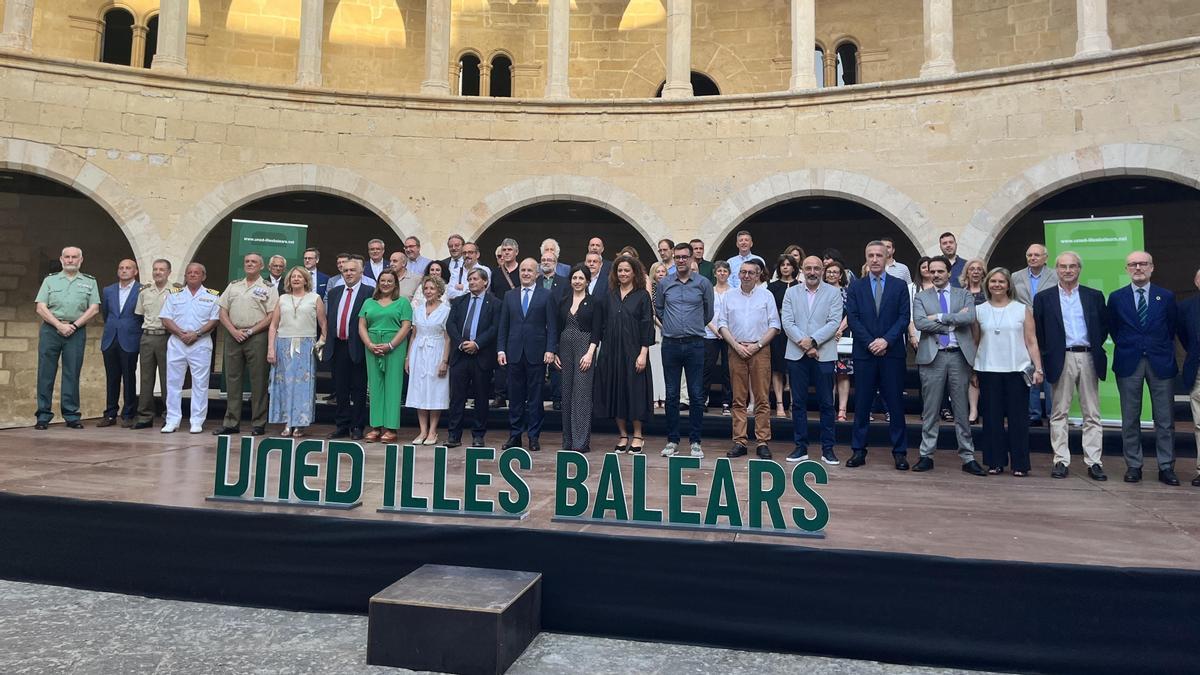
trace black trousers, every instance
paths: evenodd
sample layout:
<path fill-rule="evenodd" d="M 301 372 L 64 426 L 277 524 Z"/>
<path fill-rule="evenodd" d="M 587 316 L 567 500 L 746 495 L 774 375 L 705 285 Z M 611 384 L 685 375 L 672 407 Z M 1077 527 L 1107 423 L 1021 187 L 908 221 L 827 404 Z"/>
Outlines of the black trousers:
<path fill-rule="evenodd" d="M 114 341 L 110 347 L 102 352 L 106 375 L 106 407 L 104 413 L 104 418 L 115 418 L 118 414 L 118 401 L 123 388 L 124 405 L 120 407 L 120 418 L 132 421 L 136 413 L 138 400 L 136 393 L 135 372 L 139 356 L 138 352 L 127 352 L 121 349 L 118 342 Z"/>
<path fill-rule="evenodd" d="M 447 426 L 450 439 L 461 440 L 465 405 L 468 398 L 474 398 L 474 421 L 472 432 L 473 438 L 481 438 L 486 432 L 486 426 L 492 389 L 493 370 L 482 368 L 481 362 L 477 355 L 462 354 L 449 368 L 450 392 Z"/>
<path fill-rule="evenodd" d="M 1012 470 L 1028 472 L 1030 468 L 1028 437 L 1029 419 L 1028 414 L 1029 388 L 1025 383 L 1023 374 L 1019 372 L 977 372 L 980 388 L 980 412 L 983 416 L 983 441 L 984 463 L 990 467 L 1005 467 L 1011 460 Z"/>
<path fill-rule="evenodd" d="M 365 360 L 355 363 L 350 359 L 348 342 L 334 337 L 332 363 L 334 392 L 336 396 L 335 426 L 340 431 L 348 430 L 361 432 L 368 420 L 367 395 L 367 378 Z"/>
<path fill-rule="evenodd" d="M 705 339 L 705 358 L 703 376 L 704 385 L 703 385 L 706 402 L 698 402 L 708 406 L 717 405 L 712 402 L 719 399 L 720 405 L 731 405 L 732 399 L 728 368 L 728 344 L 722 339 Z M 720 392 L 715 398 L 712 393 L 712 388 L 714 384 L 720 385 Z"/>
<path fill-rule="evenodd" d="M 539 439 L 544 416 L 543 397 L 543 388 L 545 364 L 541 362 L 531 362 L 523 360 L 518 363 L 508 363 L 507 368 L 509 403 L 510 437 L 519 439 L 524 432 L 531 441 Z"/>

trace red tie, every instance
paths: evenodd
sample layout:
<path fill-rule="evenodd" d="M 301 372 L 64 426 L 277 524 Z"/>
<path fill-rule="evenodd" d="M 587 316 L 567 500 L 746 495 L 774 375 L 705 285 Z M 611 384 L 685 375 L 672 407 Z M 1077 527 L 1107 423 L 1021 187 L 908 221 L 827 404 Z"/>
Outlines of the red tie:
<path fill-rule="evenodd" d="M 342 311 L 342 316 L 339 323 L 338 334 L 339 339 L 348 340 L 348 320 L 351 307 L 353 292 L 351 288 L 347 287 L 345 293 L 345 300 Z"/>

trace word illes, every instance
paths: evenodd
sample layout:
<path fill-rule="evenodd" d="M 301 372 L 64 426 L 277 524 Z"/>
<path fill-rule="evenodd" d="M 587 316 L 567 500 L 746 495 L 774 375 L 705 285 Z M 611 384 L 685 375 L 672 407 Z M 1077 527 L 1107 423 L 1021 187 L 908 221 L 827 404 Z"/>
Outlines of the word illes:
<path fill-rule="evenodd" d="M 479 497 L 480 490 L 493 484 L 493 474 L 481 470 L 481 463 L 496 461 L 496 449 L 483 447 L 467 447 L 464 453 L 463 480 L 463 498 L 448 496 L 447 465 L 447 448 L 441 445 L 434 448 L 432 494 L 428 497 L 417 495 L 415 488 L 415 448 L 411 445 L 387 445 L 385 452 L 385 461 L 383 505 L 378 512 L 399 512 L 472 517 L 522 519 L 527 518 L 531 497 L 530 487 L 516 469 L 531 470 L 533 461 L 529 452 L 521 448 L 509 448 L 501 453 L 497 465 L 501 481 L 510 489 L 498 491 L 496 500 Z M 498 500 L 501 511 L 495 510 Z"/>
<path fill-rule="evenodd" d="M 237 479 L 230 481 L 230 436 L 219 436 L 218 441 L 213 496 L 205 498 L 210 501 L 243 501 L 295 506 L 350 509 L 361 505 L 366 454 L 360 444 L 353 442 L 305 440 L 297 444 L 290 438 L 264 438 L 255 447 L 253 437 L 241 437 Z M 321 464 L 309 463 L 309 455 L 325 453 L 323 486 L 314 489 L 308 486 L 308 479 L 321 475 Z M 278 453 L 278 469 L 274 495 L 268 497 L 269 461 L 272 453 Z M 339 487 L 343 457 L 349 459 L 349 485 L 344 490 Z M 253 494 L 249 493 L 253 481 Z"/>
<path fill-rule="evenodd" d="M 629 493 L 618 455 L 610 453 L 604 456 L 594 498 L 586 482 L 591 469 L 586 455 L 574 452 L 559 452 L 557 456 L 555 514 L 552 521 L 695 530 L 717 530 L 821 538 L 829 517 L 828 505 L 806 480 L 811 475 L 815 484 L 828 484 L 828 472 L 819 463 L 808 461 L 796 464 L 789 480 L 782 466 L 772 461 L 752 459 L 747 462 L 746 517 L 742 514 L 737 484 L 729 458 L 717 458 L 708 486 L 705 513 L 683 509 L 683 498 L 699 496 L 700 483 L 686 482 L 683 471 L 700 469 L 700 458 L 677 456 L 668 458 L 667 510 L 655 509 L 647 505 L 646 456 L 633 454 L 631 505 L 627 499 Z M 790 508 L 791 527 L 785 519 L 781 499 L 790 487 L 806 505 Z"/>

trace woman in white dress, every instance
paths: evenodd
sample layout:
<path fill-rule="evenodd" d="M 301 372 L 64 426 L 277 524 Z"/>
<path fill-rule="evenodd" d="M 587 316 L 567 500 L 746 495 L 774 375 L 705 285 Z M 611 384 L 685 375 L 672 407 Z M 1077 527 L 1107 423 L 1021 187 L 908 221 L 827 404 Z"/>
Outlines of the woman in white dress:
<path fill-rule="evenodd" d="M 449 303 L 444 301 L 445 283 L 440 276 L 425 276 L 420 285 L 424 300 L 414 308 L 412 320 L 414 335 L 410 343 L 405 366 L 410 378 L 406 402 L 407 407 L 416 409 L 420 434 L 411 442 L 415 445 L 435 445 L 438 441 L 437 430 L 442 410 L 448 409 L 449 399 L 448 358 L 449 354 L 449 336 L 445 328 L 450 309 Z"/>
<path fill-rule="evenodd" d="M 665 391 L 665 380 L 663 370 L 661 352 L 661 317 L 654 316 L 655 339 L 654 343 L 649 349 L 649 358 L 652 370 L 652 387 L 656 410 L 664 408 L 666 396 Z M 666 277 L 668 266 L 661 262 L 655 262 L 650 266 L 647 279 L 652 300 L 657 294 L 657 282 Z M 681 403 L 683 400 L 681 391 Z"/>

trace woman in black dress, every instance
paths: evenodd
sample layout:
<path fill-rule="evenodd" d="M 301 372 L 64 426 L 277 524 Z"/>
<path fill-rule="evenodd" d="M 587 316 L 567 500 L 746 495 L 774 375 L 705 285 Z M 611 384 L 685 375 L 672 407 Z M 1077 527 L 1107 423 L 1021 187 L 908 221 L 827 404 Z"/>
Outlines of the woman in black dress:
<path fill-rule="evenodd" d="M 652 388 L 648 349 L 654 340 L 653 314 L 650 294 L 646 290 L 645 271 L 638 259 L 622 255 L 614 261 L 608 282 L 608 288 L 604 301 L 599 304 L 603 329 L 592 333 L 592 342 L 599 345 L 595 379 L 594 403 L 596 417 L 614 419 L 620 436 L 614 452 L 641 452 L 644 445 L 643 423 L 649 420 L 651 412 Z M 628 433 L 631 422 L 632 436 Z"/>
<path fill-rule="evenodd" d="M 589 453 L 594 379 L 595 370 L 592 366 L 597 346 L 592 337 L 600 332 L 600 312 L 596 310 L 597 301 L 587 292 L 591 273 L 583 264 L 577 264 L 571 270 L 569 278 L 570 292 L 565 293 L 559 305 L 559 350 L 555 357 L 555 364 L 562 371 L 561 386 L 563 449 Z"/>
<path fill-rule="evenodd" d="M 770 355 L 772 379 L 772 390 L 774 394 L 777 417 L 790 417 L 786 410 L 790 409 L 784 402 L 786 365 L 784 358 L 787 346 L 787 336 L 781 329 L 772 341 Z M 776 260 L 776 279 L 768 284 L 767 288 L 775 298 L 777 310 L 781 312 L 785 294 L 788 289 L 798 283 L 799 264 L 797 260 L 790 255 L 785 253 Z"/>

